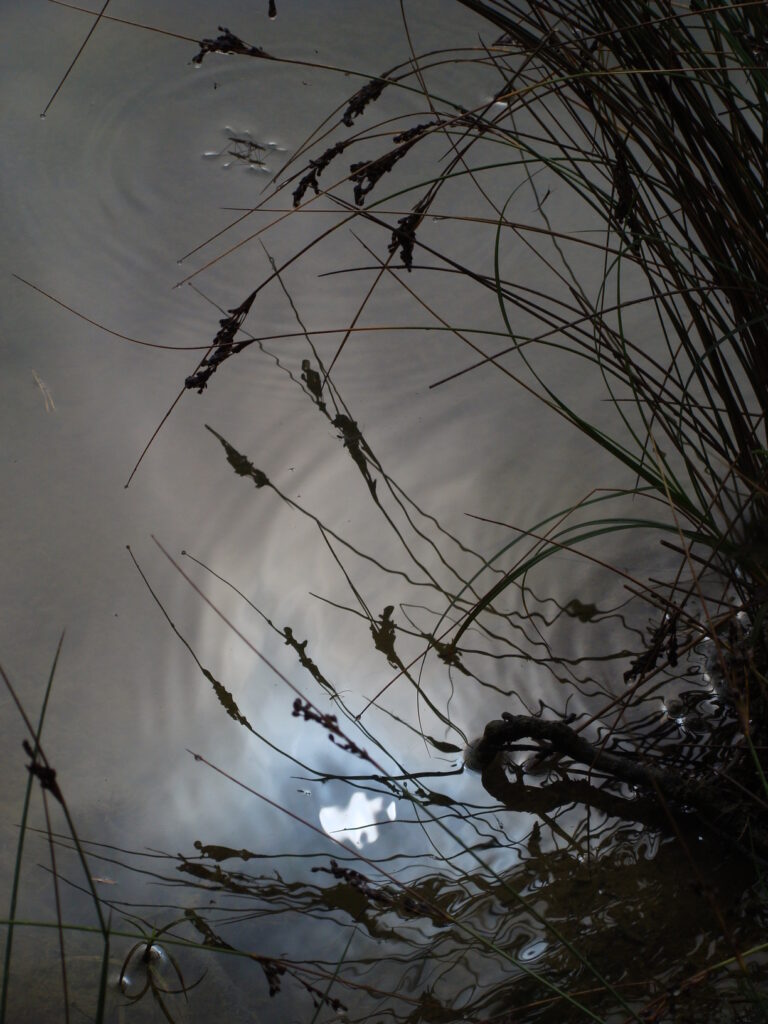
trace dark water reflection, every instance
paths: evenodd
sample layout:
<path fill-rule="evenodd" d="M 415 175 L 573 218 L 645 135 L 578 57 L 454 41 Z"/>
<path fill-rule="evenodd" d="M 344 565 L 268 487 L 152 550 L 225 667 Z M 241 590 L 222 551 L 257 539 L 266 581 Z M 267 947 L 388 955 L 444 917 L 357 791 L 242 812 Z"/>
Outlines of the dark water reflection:
<path fill-rule="evenodd" d="M 736 983 L 711 983 L 696 973 L 760 939 L 764 906 L 749 862 L 684 815 L 673 824 L 656 801 L 594 775 L 537 759 L 530 744 L 476 773 L 464 769 L 463 748 L 504 710 L 596 721 L 594 732 L 620 750 L 671 764 L 720 763 L 735 726 L 712 695 L 705 654 L 694 649 L 630 717 L 612 706 L 628 666 L 658 622 L 598 567 L 564 550 L 510 588 L 452 649 L 449 629 L 529 545 L 499 522 L 527 528 L 584 496 L 586 447 L 487 369 L 430 392 L 429 384 L 467 366 L 467 356 L 403 303 L 399 287 L 383 283 L 325 390 L 320 384 L 371 275 L 320 276 L 369 261 L 357 241 L 345 235 L 280 275 L 244 327 L 262 339 L 218 371 L 204 395 L 186 394 L 126 491 L 131 467 L 200 354 L 124 347 L 8 278 L 3 420 L 7 438 L 1 658 L 34 715 L 61 627 L 68 630 L 44 740 L 75 816 L 114 929 L 147 938 L 112 937 L 107 1020 L 246 1020 L 622 1020 L 659 999 L 675 1019 L 731 1020 Z M 249 206 L 270 169 L 353 90 L 343 77 L 208 56 L 199 71 L 189 67 L 194 48 L 114 24 L 104 25 L 41 127 L 38 115 L 83 33 L 82 14 L 12 5 L 6 16 L 18 46 L 3 74 L 23 83 L 9 113 L 16 244 L 4 253 L 4 267 L 125 334 L 177 346 L 206 344 L 223 308 L 230 309 L 310 236 L 294 220 L 194 279 L 194 288 L 169 289 L 212 257 L 207 251 L 179 267 L 175 261 L 232 219 L 220 206 Z M 111 13 L 202 39 L 221 21 L 278 51 L 376 71 L 407 53 L 393 12 L 329 1 L 294 12 L 284 2 L 274 23 L 250 4 L 135 4 Z M 61 1019 L 55 932 L 17 931 L 9 1020 Z M 4 705 L 3 893 L 9 889 L 25 775 L 19 719 Z M 92 1015 L 101 961 L 92 936 L 68 934 L 71 1003 Z M 43 839 L 29 838 L 20 918 L 55 921 Z M 475 38 L 471 16 L 428 3 L 412 15 L 426 47 Z M 69 839 L 56 819 L 67 922 L 92 924 L 93 916 Z M 630 572 L 666 572 L 675 560 L 634 533 L 631 546 L 607 541 L 598 555 Z M 498 331 L 495 308 L 467 311 L 436 274 L 422 294 L 442 297 L 458 322 Z M 191 588 L 149 539 L 154 533 L 234 630 Z M 614 483 L 613 469 L 592 459 L 589 487 Z M 468 231 L 464 250 L 488 262 L 479 237 Z M 594 380 L 577 380 L 585 406 L 597 400 Z M 223 149 L 249 173 L 223 173 Z M 378 330 L 401 321 L 419 330 Z"/>

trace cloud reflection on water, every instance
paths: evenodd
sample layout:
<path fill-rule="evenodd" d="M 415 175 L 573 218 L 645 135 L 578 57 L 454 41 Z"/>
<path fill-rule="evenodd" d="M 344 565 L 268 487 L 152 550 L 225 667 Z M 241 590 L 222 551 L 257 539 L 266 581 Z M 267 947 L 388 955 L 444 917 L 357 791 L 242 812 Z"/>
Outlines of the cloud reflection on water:
<path fill-rule="evenodd" d="M 379 825 L 383 820 L 394 821 L 396 817 L 396 802 L 391 800 L 385 807 L 385 799 L 381 797 L 370 798 L 362 792 L 354 792 L 346 806 L 331 805 L 323 808 L 319 814 L 320 823 L 326 833 L 343 841 L 348 841 L 358 849 L 372 845 L 379 838 Z M 381 817 L 383 810 L 385 817 Z"/>

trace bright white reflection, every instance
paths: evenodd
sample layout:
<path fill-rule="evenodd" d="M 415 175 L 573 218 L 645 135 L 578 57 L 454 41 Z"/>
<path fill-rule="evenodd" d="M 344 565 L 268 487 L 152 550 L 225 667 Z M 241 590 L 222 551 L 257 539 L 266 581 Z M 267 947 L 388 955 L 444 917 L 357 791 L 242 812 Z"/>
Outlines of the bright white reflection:
<path fill-rule="evenodd" d="M 355 792 L 346 806 L 331 806 L 321 809 L 319 816 L 321 826 L 326 833 L 342 841 L 347 840 L 359 849 L 376 841 L 379 833 L 377 822 L 383 821 L 384 797 L 370 798 L 360 792 Z M 396 817 L 396 803 L 391 801 L 384 812 L 388 821 L 394 821 Z"/>

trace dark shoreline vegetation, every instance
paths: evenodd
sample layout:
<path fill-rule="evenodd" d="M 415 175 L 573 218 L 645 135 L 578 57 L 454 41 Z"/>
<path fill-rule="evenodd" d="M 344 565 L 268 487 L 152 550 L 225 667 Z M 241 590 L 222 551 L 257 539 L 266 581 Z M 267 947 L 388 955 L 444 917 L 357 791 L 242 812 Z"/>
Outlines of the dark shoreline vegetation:
<path fill-rule="evenodd" d="M 264 854 L 199 841 L 196 854 L 140 854 L 80 840 L 41 736 L 47 696 L 37 725 L 26 719 L 30 782 L 22 823 L 4 966 L 1 1019 L 13 984 L 12 935 L 31 787 L 37 781 L 43 793 L 62 967 L 62 1019 L 69 1019 L 66 941 L 71 930 L 101 934 L 101 965 L 93 979 L 94 1019 L 107 1020 L 113 964 L 124 999 L 172 1021 L 204 999 L 206 956 L 256 963 L 264 978 L 261 1007 L 283 998 L 296 1020 L 746 1022 L 768 1019 L 765 870 L 768 863 L 768 311 L 768 8 L 765 3 L 533 2 L 455 0 L 477 16 L 477 36 L 453 52 L 408 53 L 398 67 L 375 70 L 283 166 L 256 211 L 279 197 L 297 218 L 317 204 L 339 216 L 280 266 L 264 248 L 269 270 L 236 308 L 221 311 L 218 328 L 176 398 L 227 386 L 227 374 L 255 353 L 274 362 L 352 462 L 370 511 L 396 545 L 397 565 L 360 549 L 285 491 L 212 422 L 205 437 L 240 479 L 232 485 L 271 493 L 291 515 L 313 523 L 348 585 L 350 621 L 361 622 L 389 668 L 382 687 L 361 709 L 351 706 L 347 682 L 331 680 L 299 621 L 282 626 L 192 552 L 168 558 L 203 598 L 211 575 L 233 590 L 295 658 L 295 682 L 270 661 L 266 664 L 291 690 L 296 729 L 326 732 L 348 769 L 332 776 L 285 753 L 300 776 L 411 804 L 414 825 L 450 835 L 455 853 L 425 867 L 405 853 L 385 863 L 339 842 L 331 859 L 322 829 L 287 811 L 319 840 L 303 880 L 291 881 L 291 852 L 278 872 L 250 873 L 245 865 Z M 333 376 L 366 305 L 380 282 L 394 281 L 439 329 L 473 350 L 467 373 L 490 367 L 508 378 L 511 397 L 523 389 L 616 462 L 616 487 L 592 488 L 585 468 L 585 499 L 536 523 L 496 524 L 512 537 L 489 554 L 474 551 L 401 488 L 376 455 L 361 415 L 346 404 Z M 346 271 L 361 303 L 330 360 L 321 358 L 310 314 L 285 279 L 288 268 L 335 234 L 360 230 L 364 266 Z M 322 959 L 265 952 L 237 943 L 237 922 L 276 905 L 338 930 Z M 201 903 L 139 914 L 95 891 L 90 863 L 115 860 L 200 892 Z M 629 598 L 611 608 L 535 597 L 537 566 L 565 552 L 587 559 Z M 420 296 L 420 280 L 442 275 L 451 291 L 498 308 L 501 330 L 484 341 Z M 377 739 L 373 714 L 381 712 L 418 735 L 434 757 L 453 758 L 452 770 L 410 771 Z M 288 302 L 307 352 L 295 365 L 282 361 L 278 340 L 259 336 L 257 310 L 268 285 Z M 221 26 L 186 59 L 301 64 Z M 275 750 L 174 624 L 141 564 L 129 553 L 153 600 L 210 685 L 216 708 Z M 553 356 L 602 379 L 613 428 L 553 382 L 547 371 Z M 478 737 L 466 736 L 450 712 L 452 689 L 460 685 L 510 704 Z M 678 561 L 668 577 L 631 575 L 603 553 L 623 534 Z M 583 658 L 559 658 L 548 633 L 555 628 L 588 628 L 611 643 Z M 555 705 L 520 694 L 509 674 L 535 663 L 558 683 L 562 699 Z M 490 99 L 482 105 L 428 82 L 452 66 L 481 76 Z M 65 883 L 91 893 L 97 927 L 63 920 L 60 890 Z M 467 804 L 452 797 L 450 776 L 476 770 L 494 806 Z M 370 608 L 355 574 L 363 563 L 387 581 L 393 603 Z M 551 190 L 570 195 L 585 228 L 562 227 L 548 215 Z M 451 686 L 447 698 L 421 685 L 424 659 L 438 659 Z M 681 910 L 658 925 L 641 909 L 649 889 Z M 527 246 L 536 274 L 510 277 L 507 257 L 514 246 Z M 391 991 L 375 944 L 387 940 L 403 983 Z M 481 263 L 463 254 L 458 230 L 470 227 L 485 244 Z M 537 816 L 522 842 L 509 840 L 502 817 Z M 402 94 L 412 106 L 376 121 L 377 104 Z M 211 891 L 229 896 L 229 917 L 204 908 Z M 48 816 L 51 802 L 65 813 L 68 835 L 56 833 Z M 395 683 L 410 687 L 396 714 L 385 697 Z M 534 215 L 524 224 L 511 216 L 521 191 Z M 705 918 L 716 931 L 709 953 L 697 949 Z M 610 688 L 589 673 L 600 659 L 609 662 Z M 486 212 L 462 213 L 464 193 Z M 668 871 L 667 892 L 647 868 Z M 231 777 L 196 752 L 198 765 Z M 369 271 L 371 286 L 357 284 L 358 269 Z M 74 880 L 73 853 L 86 877 Z"/>

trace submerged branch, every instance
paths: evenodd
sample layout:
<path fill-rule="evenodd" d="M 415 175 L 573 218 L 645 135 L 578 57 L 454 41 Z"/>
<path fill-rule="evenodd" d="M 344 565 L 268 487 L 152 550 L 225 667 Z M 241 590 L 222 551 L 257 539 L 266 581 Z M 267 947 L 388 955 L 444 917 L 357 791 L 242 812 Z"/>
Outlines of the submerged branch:
<path fill-rule="evenodd" d="M 564 722 L 544 720 L 528 716 L 504 713 L 501 719 L 488 722 L 473 755 L 478 766 L 489 766 L 498 754 L 525 737 L 547 745 L 547 753 L 565 755 L 574 761 L 626 783 L 653 791 L 662 802 L 697 812 L 702 822 L 729 841 L 738 843 L 749 831 L 755 854 L 768 859 L 768 831 L 762 823 L 750 818 L 744 807 L 734 803 L 732 795 L 724 791 L 716 779 L 706 776 L 694 779 L 671 769 L 661 769 L 640 763 L 640 754 L 637 759 L 604 750 L 585 739 Z"/>

